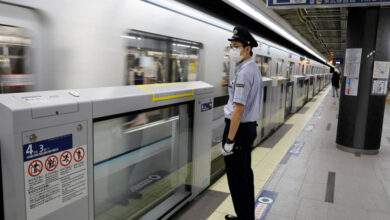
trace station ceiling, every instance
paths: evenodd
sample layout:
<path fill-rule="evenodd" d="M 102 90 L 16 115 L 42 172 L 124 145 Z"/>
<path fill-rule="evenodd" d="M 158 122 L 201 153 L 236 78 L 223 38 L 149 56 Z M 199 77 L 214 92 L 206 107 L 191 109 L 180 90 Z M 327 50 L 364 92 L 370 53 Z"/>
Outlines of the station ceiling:
<path fill-rule="evenodd" d="M 281 9 L 273 10 L 277 13 L 285 20 L 318 51 L 329 60 L 333 58 L 343 58 L 345 53 L 346 33 L 348 12 L 347 8 L 295 8 L 293 9 Z"/>
<path fill-rule="evenodd" d="M 348 10 L 345 8 L 295 8 L 293 9 L 280 9 L 274 10 L 281 18 L 285 20 L 320 53 L 329 60 L 333 58 L 343 58 L 345 51 L 347 17 Z M 323 62 L 306 51 L 282 37 L 265 26 L 254 20 L 250 17 L 229 5 L 221 0 L 175 0 L 191 6 L 235 25 L 243 25 L 251 31 L 264 38 L 281 45 L 291 50 L 322 63 Z M 267 1 L 265 0 L 257 0 L 260 1 Z"/>

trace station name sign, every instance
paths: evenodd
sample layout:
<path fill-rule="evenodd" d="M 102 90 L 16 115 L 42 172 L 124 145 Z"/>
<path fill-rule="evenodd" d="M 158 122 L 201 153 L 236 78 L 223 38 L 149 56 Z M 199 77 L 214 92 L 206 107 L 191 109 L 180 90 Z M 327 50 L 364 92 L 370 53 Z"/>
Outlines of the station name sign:
<path fill-rule="evenodd" d="M 285 9 L 297 7 L 351 7 L 355 6 L 360 7 L 364 6 L 383 5 L 390 5 L 390 0 L 267 0 L 267 7 L 280 8 L 285 8 Z"/>

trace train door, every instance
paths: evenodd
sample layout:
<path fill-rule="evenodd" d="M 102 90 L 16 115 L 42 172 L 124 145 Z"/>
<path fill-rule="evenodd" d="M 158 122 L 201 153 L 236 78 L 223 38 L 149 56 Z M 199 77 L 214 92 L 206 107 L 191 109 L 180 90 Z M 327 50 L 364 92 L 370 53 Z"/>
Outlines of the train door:
<path fill-rule="evenodd" d="M 287 71 L 286 70 L 287 76 L 286 74 L 288 81 L 286 85 L 285 102 L 285 118 L 290 114 L 292 110 L 292 106 L 293 92 L 294 82 L 290 79 L 291 77 L 289 76 L 293 75 L 295 64 L 294 62 L 288 62 Z"/>
<path fill-rule="evenodd" d="M 290 76 L 295 74 L 293 73 L 295 64 L 294 62 L 288 62 L 287 67 L 286 74 L 286 78 L 290 79 L 291 78 Z"/>
<path fill-rule="evenodd" d="M 270 111 L 268 110 L 268 106 L 269 106 L 272 100 L 271 95 L 271 84 L 267 82 L 268 78 L 263 78 L 263 100 L 261 114 L 261 127 L 260 136 L 262 140 L 267 134 L 267 127 L 269 126 L 270 120 Z M 260 69 L 262 77 L 269 77 L 271 74 L 271 70 L 270 70 L 272 59 L 269 57 L 264 56 L 260 55 L 256 55 L 255 58 L 255 62 L 256 64 Z"/>
<path fill-rule="evenodd" d="M 44 63 L 42 58 L 44 53 L 43 50 L 43 33 L 44 33 L 41 15 L 35 10 L 5 3 L 1 3 L 0 6 L 0 87 L 0 93 L 10 93 L 31 91 L 37 89 L 42 89 L 43 82 L 45 79 Z M 40 77 L 37 77 L 38 72 Z"/>
<path fill-rule="evenodd" d="M 283 70 L 284 60 L 282 59 L 278 59 L 277 63 L 276 64 L 276 76 L 284 76 L 285 78 L 285 73 L 284 75 Z"/>
<path fill-rule="evenodd" d="M 290 114 L 292 113 L 292 102 L 294 90 L 294 81 L 290 81 L 285 85 L 287 85 L 286 90 L 286 97 L 285 118 Z"/>
<path fill-rule="evenodd" d="M 273 74 L 271 74 L 271 69 L 272 63 L 271 65 L 272 59 L 273 58 L 260 55 L 256 55 L 255 60 L 255 61 L 257 60 L 260 65 L 260 70 L 263 77 L 269 77 Z"/>

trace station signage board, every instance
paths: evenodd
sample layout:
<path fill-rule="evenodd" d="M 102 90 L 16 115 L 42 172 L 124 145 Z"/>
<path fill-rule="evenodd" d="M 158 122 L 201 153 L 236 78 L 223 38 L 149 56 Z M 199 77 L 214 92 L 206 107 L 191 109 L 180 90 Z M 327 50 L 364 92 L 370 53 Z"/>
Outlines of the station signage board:
<path fill-rule="evenodd" d="M 274 8 L 282 8 L 289 9 L 287 8 L 306 7 L 354 7 L 372 6 L 376 5 L 379 6 L 390 5 L 390 0 L 267 0 L 267 7 Z"/>

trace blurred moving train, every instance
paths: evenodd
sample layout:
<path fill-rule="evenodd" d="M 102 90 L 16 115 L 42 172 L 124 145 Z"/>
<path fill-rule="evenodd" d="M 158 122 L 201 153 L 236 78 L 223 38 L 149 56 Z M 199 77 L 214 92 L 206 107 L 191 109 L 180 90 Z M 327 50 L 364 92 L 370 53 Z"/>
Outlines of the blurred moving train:
<path fill-rule="evenodd" d="M 201 80 L 214 85 L 214 112 L 211 157 L 211 176 L 213 181 L 223 172 L 224 166 L 220 150 L 224 125 L 223 106 L 227 103 L 229 84 L 234 76 L 235 64 L 231 62 L 227 52 L 229 43 L 227 40 L 232 34 L 233 25 L 174 1 L 144 0 L 77 1 L 73 0 L 62 1 L 44 0 L 38 1 L 19 0 L 0 2 L 0 93 L 111 86 L 177 82 Z M 296 112 L 330 82 L 330 67 L 305 57 L 258 36 L 254 36 L 259 43 L 259 47 L 253 49 L 253 60 L 261 70 L 264 85 L 263 106 L 258 123 L 258 136 L 255 142 L 255 147 L 282 124 L 289 115 Z M 147 138 L 154 141 L 166 138 L 166 132 L 157 132 L 164 129 L 159 123 L 153 124 L 157 121 L 175 115 L 175 111 L 170 109 L 159 111 L 150 111 L 144 114 L 97 122 L 94 126 L 97 132 L 103 135 L 94 140 L 113 151 L 128 152 L 126 145 L 133 138 L 125 135 L 127 130 L 138 125 L 150 124 L 156 131 L 136 137 L 141 148 L 145 143 Z M 121 193 L 121 188 L 111 189 L 121 183 L 122 173 L 132 173 L 133 181 L 122 183 L 131 185 L 148 173 L 152 173 L 161 168 L 170 166 L 169 160 L 153 167 L 138 169 L 142 164 L 142 160 L 109 177 L 107 181 L 101 181 L 101 185 L 95 185 L 95 214 L 97 218 L 112 208 L 105 204 L 107 200 L 114 201 Z M 134 201 L 134 209 L 124 212 L 124 218 L 129 219 L 139 215 L 146 210 Z M 106 156 L 95 151 L 95 164 L 111 160 L 116 155 Z M 169 159 L 167 152 L 162 152 L 160 156 Z"/>

